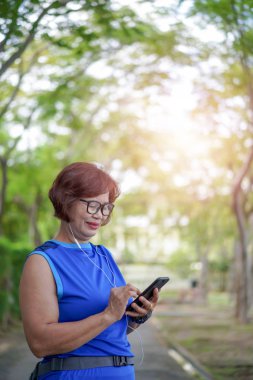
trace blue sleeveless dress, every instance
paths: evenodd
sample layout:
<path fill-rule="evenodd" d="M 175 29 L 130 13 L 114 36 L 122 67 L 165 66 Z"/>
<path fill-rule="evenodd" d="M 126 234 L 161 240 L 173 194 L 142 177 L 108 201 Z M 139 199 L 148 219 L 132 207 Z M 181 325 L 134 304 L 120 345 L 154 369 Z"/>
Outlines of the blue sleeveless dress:
<path fill-rule="evenodd" d="M 82 250 L 74 243 L 65 243 L 54 240 L 49 240 L 28 255 L 38 254 L 43 256 L 47 261 L 51 269 L 56 284 L 59 308 L 59 323 L 77 321 L 98 313 L 102 312 L 107 306 L 112 285 L 115 281 L 117 287 L 126 285 L 125 281 L 110 252 L 103 246 L 95 246 L 90 243 L 81 244 Z M 45 357 L 42 361 L 47 361 L 54 357 L 64 358 L 74 356 L 112 356 L 116 355 L 133 357 L 130 344 L 127 338 L 127 317 L 123 316 L 121 320 L 117 321 L 91 340 L 75 350 L 62 354 Z M 39 377 L 39 380 L 82 380 L 86 379 L 95 380 L 135 380 L 134 367 L 133 365 L 121 367 L 100 367 L 82 370 L 53 371 L 44 375 Z"/>

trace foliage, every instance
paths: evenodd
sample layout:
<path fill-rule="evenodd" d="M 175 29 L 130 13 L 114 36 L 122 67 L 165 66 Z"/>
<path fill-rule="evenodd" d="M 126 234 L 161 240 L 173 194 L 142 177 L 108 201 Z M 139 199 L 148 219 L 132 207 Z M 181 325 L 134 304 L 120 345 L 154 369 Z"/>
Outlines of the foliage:
<path fill-rule="evenodd" d="M 231 207 L 231 190 L 235 176 L 243 164 L 252 140 L 252 110 L 250 99 L 252 72 L 252 8 L 249 0 L 242 2 L 238 0 L 175 2 L 175 6 L 160 7 L 155 1 L 142 1 L 124 6 L 115 1 L 37 0 L 1 1 L 0 21 L 1 86 L 0 101 L 0 161 L 1 165 L 0 234 L 9 240 L 3 243 L 3 267 L 7 277 L 2 277 L 5 289 L 1 295 L 3 310 L 16 312 L 10 305 L 15 279 L 13 267 L 20 269 L 17 246 L 36 245 L 54 234 L 58 222 L 52 218 L 52 209 L 47 197 L 48 190 L 57 172 L 66 164 L 77 160 L 101 162 L 123 185 L 122 195 L 114 212 L 112 223 L 102 230 L 99 237 L 117 251 L 125 261 L 146 261 L 147 252 L 150 260 L 160 260 L 177 270 L 184 277 L 189 274 L 191 264 L 206 261 L 209 266 L 205 280 L 227 290 L 228 274 L 234 270 L 234 245 L 239 236 Z M 195 72 L 193 81 L 196 100 L 192 115 L 195 124 L 186 138 L 176 130 L 182 126 L 159 126 L 160 101 L 169 96 L 180 75 L 187 77 L 189 69 Z M 252 193 L 252 167 L 242 186 L 247 231 L 251 243 Z M 204 31 L 212 26 L 219 31 L 219 39 L 204 40 Z M 157 107 L 157 118 L 151 127 L 148 122 L 149 107 Z M 199 27 L 196 36 L 188 21 Z M 187 10 L 182 19 L 180 11 L 185 5 Z M 166 27 L 160 28 L 159 22 L 165 21 Z M 166 117 L 172 111 L 168 106 Z M 145 13 L 146 6 L 151 11 Z"/>
<path fill-rule="evenodd" d="M 178 274 L 180 278 L 183 278 L 188 280 L 191 278 L 196 276 L 195 270 L 192 268 L 193 264 L 197 262 L 196 254 L 193 250 L 193 253 L 189 247 L 187 248 L 189 249 L 182 247 L 181 248 L 173 252 L 170 256 L 167 263 L 169 270 Z"/>
<path fill-rule="evenodd" d="M 1 285 L 0 290 L 0 319 L 2 327 L 5 328 L 12 322 L 14 318 L 20 317 L 19 304 L 18 292 L 20 277 L 23 265 L 25 260 L 25 256 L 31 251 L 31 246 L 26 243 L 19 242 L 18 244 L 14 243 L 6 238 L 1 238 L 0 243 L 1 258 L 0 275 L 0 281 Z"/>

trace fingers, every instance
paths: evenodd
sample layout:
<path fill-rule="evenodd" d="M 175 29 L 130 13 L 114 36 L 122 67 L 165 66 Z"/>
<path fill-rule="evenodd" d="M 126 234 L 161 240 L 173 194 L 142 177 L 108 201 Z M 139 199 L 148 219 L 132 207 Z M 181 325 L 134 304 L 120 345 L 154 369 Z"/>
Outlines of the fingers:
<path fill-rule="evenodd" d="M 159 299 L 159 292 L 158 288 L 155 288 L 153 294 L 152 303 L 156 306 L 157 303 Z"/>
<path fill-rule="evenodd" d="M 128 311 L 126 314 L 133 317 L 140 316 L 145 316 L 149 311 L 153 311 L 157 304 L 159 297 L 159 292 L 157 288 L 155 290 L 154 288 L 153 296 L 151 300 L 148 300 L 144 297 L 140 297 L 140 302 L 141 300 L 142 304 L 143 305 L 139 306 L 135 303 L 132 304 L 132 309 L 133 307 L 134 311 Z"/>
<path fill-rule="evenodd" d="M 122 299 L 122 297 L 126 300 L 127 300 L 131 297 L 137 298 L 136 297 L 140 294 L 140 290 L 134 286 L 130 284 L 128 284 L 125 286 L 114 288 L 111 291 L 114 296 L 119 298 Z"/>
<path fill-rule="evenodd" d="M 140 302 L 141 300 L 142 304 L 140 307 L 137 303 L 134 303 L 131 305 L 134 310 L 135 311 L 128 311 L 127 314 L 131 316 L 143 316 L 147 314 L 147 312 L 152 311 L 153 311 L 153 303 L 152 303 L 145 298 L 144 297 L 140 297 Z"/>
<path fill-rule="evenodd" d="M 129 297 L 128 298 L 132 297 L 135 298 L 141 293 L 139 289 L 131 284 L 127 284 L 124 288 L 126 293 Z"/>
<path fill-rule="evenodd" d="M 146 301 L 144 306 L 144 299 L 143 301 L 143 306 L 138 306 L 137 304 L 133 303 L 132 305 L 133 311 L 127 311 L 126 314 L 133 317 L 141 316 L 145 316 L 146 315 L 148 311 L 152 311 L 151 303 L 147 301 L 147 304 Z"/>
<path fill-rule="evenodd" d="M 119 319 L 125 314 L 125 310 L 129 299 L 130 297 L 136 298 L 139 293 L 139 289 L 134 286 L 130 284 L 128 284 L 125 286 L 113 288 L 111 290 L 108 307 L 107 308 L 107 309 L 111 315 L 112 314 L 115 318 Z"/>

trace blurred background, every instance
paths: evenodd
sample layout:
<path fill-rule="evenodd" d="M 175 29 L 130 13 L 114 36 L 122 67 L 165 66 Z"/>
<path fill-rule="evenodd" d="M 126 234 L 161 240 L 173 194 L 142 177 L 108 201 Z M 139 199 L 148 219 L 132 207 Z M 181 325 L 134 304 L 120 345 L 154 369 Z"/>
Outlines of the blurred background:
<path fill-rule="evenodd" d="M 212 321 L 221 311 L 218 340 L 230 321 L 230 331 L 239 333 L 230 337 L 222 352 L 215 349 L 219 358 L 233 346 L 239 345 L 237 369 L 243 367 L 244 375 L 230 373 L 229 378 L 248 379 L 252 376 L 252 346 L 246 338 L 253 338 L 252 317 L 253 289 L 252 285 L 253 217 L 252 189 L 253 177 L 253 9 L 251 0 L 91 0 L 0 0 L 0 83 L 0 264 L 0 329 L 5 332 L 19 321 L 18 284 L 26 253 L 54 235 L 58 225 L 46 194 L 55 176 L 65 165 L 75 161 L 89 161 L 99 163 L 114 176 L 121 186 L 121 196 L 116 204 L 111 223 L 102 229 L 95 241 L 105 244 L 114 254 L 128 280 L 143 288 L 157 275 L 169 275 L 171 280 L 162 293 L 163 307 L 186 316 L 191 311 L 179 308 L 192 306 Z M 175 312 L 160 320 L 165 329 Z M 190 350 L 200 355 L 200 340 L 196 348 L 188 342 Z M 217 378 L 226 379 L 220 365 L 216 371 Z M 250 359 L 238 358 L 244 349 Z M 227 359 L 234 371 L 231 357 Z M 212 347 L 209 336 L 208 347 Z"/>

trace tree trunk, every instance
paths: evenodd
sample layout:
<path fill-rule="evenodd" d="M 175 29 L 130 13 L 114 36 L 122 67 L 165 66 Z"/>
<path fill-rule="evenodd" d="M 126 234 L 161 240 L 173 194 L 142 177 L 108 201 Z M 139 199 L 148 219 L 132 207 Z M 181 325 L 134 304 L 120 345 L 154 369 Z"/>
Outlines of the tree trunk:
<path fill-rule="evenodd" d="M 1 171 L 2 175 L 0 176 L 2 177 L 0 193 L 0 236 L 2 236 L 4 231 L 3 230 L 3 221 L 4 209 L 6 194 L 7 185 L 8 181 L 7 176 L 7 160 L 5 157 L 1 157 L 0 159 Z"/>
<path fill-rule="evenodd" d="M 236 302 L 235 305 L 235 317 L 242 323 L 249 323 L 248 314 L 248 302 L 247 283 L 247 279 L 246 256 L 246 252 L 244 251 L 240 241 L 238 241 L 235 254 L 236 254 L 235 277 Z"/>
<path fill-rule="evenodd" d="M 237 283 L 236 306 L 236 313 L 238 320 L 242 323 L 248 323 L 248 319 L 249 301 L 248 296 L 249 292 L 248 287 L 248 273 L 247 266 L 248 262 L 247 241 L 247 233 L 245 211 L 244 213 L 242 198 L 243 192 L 241 187 L 243 180 L 248 172 L 251 166 L 253 159 L 253 146 L 252 146 L 249 153 L 247 158 L 243 166 L 239 172 L 235 180 L 232 191 L 232 205 L 235 215 L 238 228 L 239 246 L 237 250 L 237 257 L 238 261 L 237 270 Z"/>
<path fill-rule="evenodd" d="M 10 252 L 7 252 L 3 251 L 2 254 L 2 261 L 1 265 L 3 266 L 4 270 L 4 271 L 1 278 L 0 276 L 0 285 L 2 296 L 4 293 L 4 297 L 2 301 L 3 302 L 1 306 L 2 311 L 1 320 L 1 327 L 3 330 L 7 330 L 9 325 L 11 321 L 11 307 L 13 288 L 12 264 L 10 256 Z"/>
<path fill-rule="evenodd" d="M 250 310 L 251 307 L 253 303 L 253 299 L 252 274 L 253 263 L 252 262 L 252 257 L 249 253 L 247 256 L 247 286 L 248 284 L 247 291 L 248 309 Z"/>
<path fill-rule="evenodd" d="M 200 303 L 205 304 L 209 303 L 208 302 L 208 249 L 205 249 L 202 254 L 201 257 L 201 265 L 200 278 L 199 295 L 199 299 Z"/>
<path fill-rule="evenodd" d="M 29 209 L 29 233 L 30 239 L 36 247 L 42 244 L 42 241 L 40 232 L 38 226 L 37 220 L 38 210 L 41 204 L 42 200 L 41 194 L 37 193 L 35 199 L 34 203 L 32 205 Z"/>

